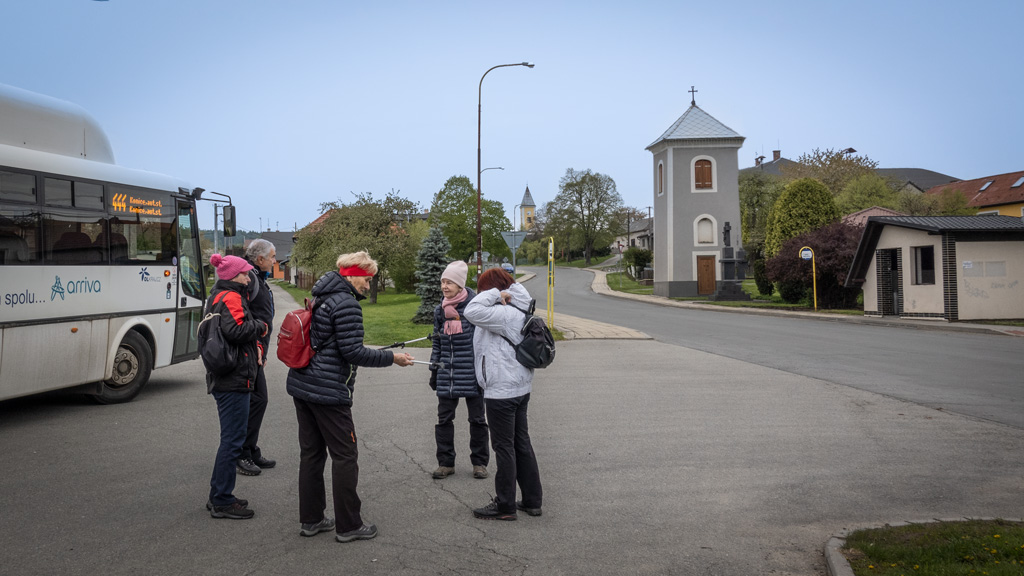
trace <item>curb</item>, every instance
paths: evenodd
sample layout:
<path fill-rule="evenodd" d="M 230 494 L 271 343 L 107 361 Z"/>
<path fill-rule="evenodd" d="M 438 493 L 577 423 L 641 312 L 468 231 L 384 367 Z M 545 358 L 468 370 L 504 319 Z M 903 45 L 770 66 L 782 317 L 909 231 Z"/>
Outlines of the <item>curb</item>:
<path fill-rule="evenodd" d="M 845 546 L 847 536 L 857 530 L 890 527 L 898 527 L 919 524 L 962 522 L 974 520 L 986 521 L 1001 520 L 1013 522 L 1024 522 L 1024 519 L 1008 518 L 976 517 L 960 517 L 956 518 L 937 518 L 921 521 L 903 521 L 852 529 L 847 529 L 832 537 L 825 543 L 824 552 L 828 576 L 856 576 L 841 550 Z"/>

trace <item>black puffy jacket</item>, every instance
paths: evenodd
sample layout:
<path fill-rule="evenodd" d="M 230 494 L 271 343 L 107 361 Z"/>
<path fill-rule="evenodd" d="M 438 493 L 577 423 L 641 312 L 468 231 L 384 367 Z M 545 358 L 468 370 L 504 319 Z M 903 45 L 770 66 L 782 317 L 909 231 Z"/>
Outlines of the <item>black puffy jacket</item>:
<path fill-rule="evenodd" d="M 249 309 L 247 289 L 244 285 L 228 280 L 217 280 L 207 301 L 207 313 L 221 314 L 220 327 L 226 341 L 239 347 L 240 352 L 238 364 L 234 370 L 222 375 L 207 374 L 208 383 L 212 382 L 212 392 L 252 392 L 258 368 L 257 360 L 259 354 L 258 339 L 267 327 L 265 323 L 255 318 Z"/>
<path fill-rule="evenodd" d="M 463 333 L 450 335 L 444 333 L 445 318 L 442 305 L 438 305 L 434 311 L 434 329 L 432 343 L 431 362 L 443 364 L 436 370 L 436 392 L 439 397 L 450 398 L 478 397 L 483 392 L 478 384 L 474 364 L 474 352 L 473 339 L 475 327 L 465 318 L 463 313 L 467 304 L 477 295 L 472 289 L 466 288 L 468 295 L 464 301 L 456 305 L 456 310 L 459 314 Z"/>
<path fill-rule="evenodd" d="M 391 351 L 366 348 L 363 344 L 364 332 L 361 306 L 357 301 L 365 298 L 335 270 L 323 275 L 312 288 L 312 295 L 321 301 L 314 313 L 310 329 L 310 339 L 314 345 L 320 347 L 307 367 L 299 369 L 290 369 L 287 378 L 287 391 L 291 396 L 311 403 L 329 405 L 352 405 L 357 366 L 382 367 L 391 365 L 394 361 L 394 355 Z"/>
<path fill-rule="evenodd" d="M 249 272 L 250 282 L 248 286 L 249 308 L 255 318 L 264 322 L 268 325 L 267 333 L 260 338 L 264 356 L 264 361 L 269 351 L 269 343 L 273 328 L 275 309 L 273 295 L 270 288 L 265 279 L 266 274 L 259 269 L 253 261 L 245 258 L 253 267 Z"/>

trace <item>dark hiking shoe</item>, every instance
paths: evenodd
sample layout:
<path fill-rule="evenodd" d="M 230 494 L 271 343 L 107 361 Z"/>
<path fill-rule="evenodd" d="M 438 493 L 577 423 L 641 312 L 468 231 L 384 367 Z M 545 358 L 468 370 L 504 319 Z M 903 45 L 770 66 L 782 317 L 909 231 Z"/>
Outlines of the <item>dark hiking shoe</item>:
<path fill-rule="evenodd" d="M 345 543 L 357 540 L 367 540 L 375 538 L 379 532 L 374 524 L 368 524 L 364 523 L 360 528 L 346 532 L 336 534 L 336 539 L 338 542 Z"/>
<path fill-rule="evenodd" d="M 270 469 L 276 467 L 276 461 L 259 456 L 251 459 L 251 462 L 256 466 L 261 469 Z"/>
<path fill-rule="evenodd" d="M 453 467 L 443 466 L 439 466 L 432 474 L 433 479 L 443 479 L 448 476 L 453 475 L 455 471 Z"/>
<path fill-rule="evenodd" d="M 473 466 L 473 477 L 477 479 L 484 479 L 488 477 L 488 472 L 486 466 L 478 465 Z"/>
<path fill-rule="evenodd" d="M 305 523 L 301 524 L 300 533 L 302 536 L 311 537 L 319 533 L 334 530 L 336 525 L 334 519 L 325 517 L 320 521 L 316 523 Z"/>
<path fill-rule="evenodd" d="M 252 459 L 241 459 L 237 461 L 237 473 L 248 476 L 258 476 L 261 472 L 261 468 L 254 463 Z"/>
<path fill-rule="evenodd" d="M 516 502 L 516 506 L 518 510 L 524 511 L 527 515 L 536 517 L 542 515 L 542 510 L 540 507 L 536 508 L 528 508 L 524 506 L 522 500 Z"/>
<path fill-rule="evenodd" d="M 243 519 L 251 519 L 254 515 L 254 511 L 243 506 L 237 501 L 227 506 L 213 506 L 211 512 L 211 517 L 216 518 Z"/>
<path fill-rule="evenodd" d="M 246 508 L 248 507 L 248 501 L 240 498 L 236 498 L 236 501 L 241 507 Z M 208 500 L 206 504 L 206 509 L 209 511 L 213 509 L 212 501 Z"/>
<path fill-rule="evenodd" d="M 515 511 L 509 512 L 501 512 L 498 508 L 497 503 L 492 498 L 492 501 L 482 508 L 474 509 L 473 513 L 476 518 L 497 520 L 512 521 L 517 520 L 517 515 Z"/>

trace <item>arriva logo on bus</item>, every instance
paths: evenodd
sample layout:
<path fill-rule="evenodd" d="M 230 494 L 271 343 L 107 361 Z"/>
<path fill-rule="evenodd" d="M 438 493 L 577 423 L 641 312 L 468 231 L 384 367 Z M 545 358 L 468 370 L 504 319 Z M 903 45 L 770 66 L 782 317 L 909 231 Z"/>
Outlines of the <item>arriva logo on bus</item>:
<path fill-rule="evenodd" d="M 55 282 L 51 288 L 51 295 L 50 300 L 52 301 L 58 296 L 64 301 L 65 295 L 101 293 L 102 288 L 101 282 L 98 280 L 89 281 L 87 277 L 82 280 L 69 281 L 62 287 L 60 276 L 55 276 Z"/>

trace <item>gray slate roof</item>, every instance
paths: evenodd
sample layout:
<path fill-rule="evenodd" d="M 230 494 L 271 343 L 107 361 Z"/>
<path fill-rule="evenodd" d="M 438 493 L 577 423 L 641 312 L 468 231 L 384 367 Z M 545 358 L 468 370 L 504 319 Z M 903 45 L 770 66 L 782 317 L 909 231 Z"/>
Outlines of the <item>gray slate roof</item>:
<path fill-rule="evenodd" d="M 523 197 L 520 206 L 536 207 L 528 186 L 527 186 Z"/>
<path fill-rule="evenodd" d="M 933 187 L 957 181 L 960 179 L 948 175 L 925 169 L 915 168 L 879 168 L 874 171 L 884 178 L 890 178 L 904 182 L 911 182 L 923 191 Z"/>
<path fill-rule="evenodd" d="M 1024 219 L 1010 216 L 985 215 L 987 216 L 874 216 L 868 219 L 868 223 L 878 223 L 933 232 L 962 231 L 1024 231 Z"/>
<path fill-rule="evenodd" d="M 646 148 L 649 149 L 659 143 L 666 140 L 699 139 L 739 139 L 741 142 L 744 138 L 730 128 L 726 126 L 694 104 L 655 141 Z"/>

